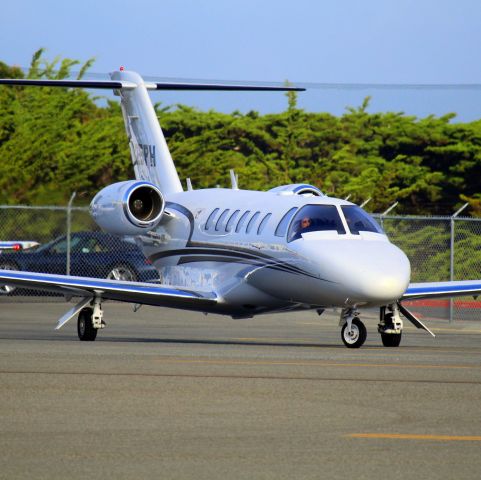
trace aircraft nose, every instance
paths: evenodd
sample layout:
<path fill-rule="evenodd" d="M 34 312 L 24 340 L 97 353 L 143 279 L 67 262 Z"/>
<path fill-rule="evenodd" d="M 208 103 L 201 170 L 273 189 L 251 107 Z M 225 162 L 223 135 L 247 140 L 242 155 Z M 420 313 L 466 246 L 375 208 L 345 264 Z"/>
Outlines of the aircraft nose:
<path fill-rule="evenodd" d="M 360 304 L 383 305 L 394 302 L 400 298 L 408 287 L 410 279 L 410 263 L 404 252 L 389 242 L 373 241 L 347 241 L 336 254 L 332 253 L 325 261 L 324 265 L 330 264 L 330 275 L 336 277 L 336 281 L 346 289 L 346 297 L 350 304 Z"/>

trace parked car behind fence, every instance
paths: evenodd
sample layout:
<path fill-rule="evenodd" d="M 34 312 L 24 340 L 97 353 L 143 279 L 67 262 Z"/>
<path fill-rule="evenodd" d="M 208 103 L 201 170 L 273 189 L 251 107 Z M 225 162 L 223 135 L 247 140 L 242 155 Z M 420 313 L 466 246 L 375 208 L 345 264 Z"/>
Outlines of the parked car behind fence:
<path fill-rule="evenodd" d="M 157 272 L 135 243 L 104 232 L 77 232 L 70 235 L 70 275 L 133 281 L 156 282 L 159 278 Z M 68 244 L 66 236 L 62 236 L 46 244 L 21 251 L 5 251 L 0 254 L 0 269 L 17 270 L 57 274 L 67 274 L 67 254 Z M 0 286 L 0 294 L 11 294 L 16 287 Z"/>

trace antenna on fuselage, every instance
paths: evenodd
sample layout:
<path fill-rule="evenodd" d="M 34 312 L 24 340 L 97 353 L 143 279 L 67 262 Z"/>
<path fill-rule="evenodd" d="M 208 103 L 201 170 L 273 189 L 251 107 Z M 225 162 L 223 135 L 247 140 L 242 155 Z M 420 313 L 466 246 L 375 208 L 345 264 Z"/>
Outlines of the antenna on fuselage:
<path fill-rule="evenodd" d="M 238 180 L 237 175 L 236 175 L 234 170 L 232 169 L 230 169 L 231 187 L 232 189 L 236 190 L 240 189 L 238 187 Z"/>
<path fill-rule="evenodd" d="M 188 191 L 192 191 L 194 190 L 192 185 L 191 180 L 192 179 L 188 178 L 186 180 L 187 189 Z"/>

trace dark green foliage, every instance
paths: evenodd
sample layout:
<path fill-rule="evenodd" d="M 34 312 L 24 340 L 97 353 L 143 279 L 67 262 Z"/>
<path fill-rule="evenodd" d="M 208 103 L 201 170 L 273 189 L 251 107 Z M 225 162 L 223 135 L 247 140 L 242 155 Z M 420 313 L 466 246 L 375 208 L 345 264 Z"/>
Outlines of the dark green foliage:
<path fill-rule="evenodd" d="M 370 98 L 366 98 L 359 108 L 350 108 L 340 118 L 326 113 L 309 113 L 297 108 L 296 94 L 288 93 L 288 109 L 284 113 L 261 115 L 257 112 L 225 114 L 213 111 L 204 112 L 182 105 L 169 108 L 157 103 L 156 109 L 181 178 L 191 177 L 195 188 L 229 185 L 228 172 L 233 167 L 239 175 L 241 189 L 267 189 L 281 184 L 303 182 L 312 183 L 329 194 L 341 197 L 351 194 L 351 200 L 359 203 L 372 196 L 369 209 L 380 212 L 396 201 L 401 202 L 395 213 L 451 214 L 462 201 L 469 201 L 472 206 L 471 213 L 480 215 L 481 177 L 481 121 L 466 123 L 451 123 L 453 115 L 420 119 L 393 112 L 371 114 L 367 112 Z M 0 87 L 0 204 L 65 204 L 74 189 L 79 195 L 77 203 L 87 203 L 98 190 L 109 183 L 132 177 L 132 168 L 119 105 L 111 101 L 101 108 L 87 92 L 70 89 Z M 43 61 L 43 50 L 38 50 L 32 60 L 29 77 L 65 78 L 77 61 L 57 58 L 52 62 Z M 0 63 L 0 77 L 22 77 L 22 70 Z M 81 77 L 92 64 L 90 60 L 80 67 Z"/>

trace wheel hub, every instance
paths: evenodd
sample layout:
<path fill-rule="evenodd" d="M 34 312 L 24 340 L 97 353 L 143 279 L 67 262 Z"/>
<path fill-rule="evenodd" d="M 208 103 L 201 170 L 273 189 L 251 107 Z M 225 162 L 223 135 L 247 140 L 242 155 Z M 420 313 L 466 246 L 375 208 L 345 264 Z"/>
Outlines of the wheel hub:
<path fill-rule="evenodd" d="M 359 330 L 356 325 L 352 325 L 350 330 L 346 329 L 345 332 L 345 336 L 346 340 L 350 343 L 354 343 L 358 340 L 359 336 Z"/>

